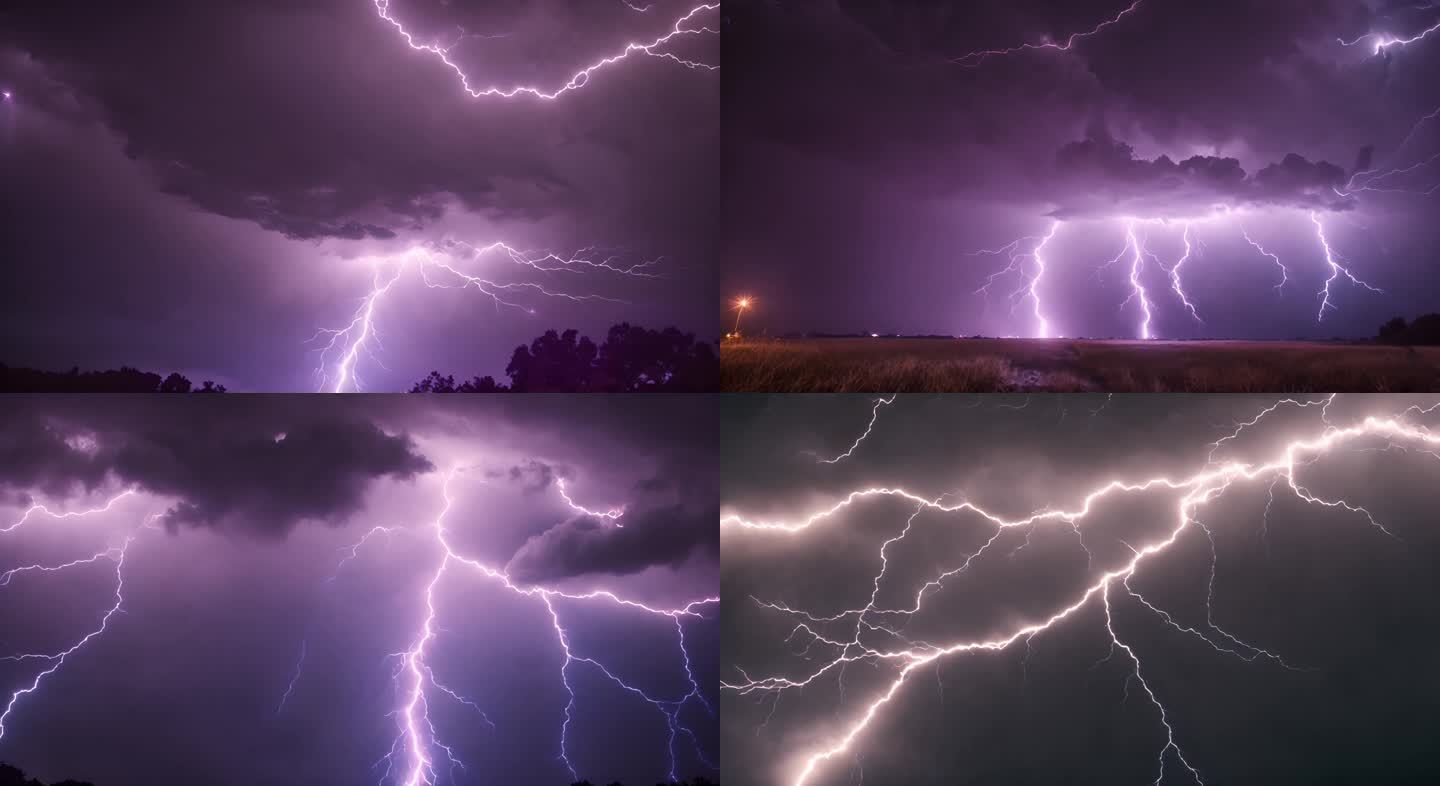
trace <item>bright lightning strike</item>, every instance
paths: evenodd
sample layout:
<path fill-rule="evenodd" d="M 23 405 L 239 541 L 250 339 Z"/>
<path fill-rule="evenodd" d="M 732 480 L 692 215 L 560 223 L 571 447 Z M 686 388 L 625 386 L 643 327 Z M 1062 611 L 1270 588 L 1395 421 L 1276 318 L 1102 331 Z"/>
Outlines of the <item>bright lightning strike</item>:
<path fill-rule="evenodd" d="M 38 662 L 44 665 L 27 684 L 12 693 L 0 714 L 0 741 L 4 738 L 8 722 L 23 700 L 37 693 L 45 683 L 62 669 L 69 659 L 77 655 L 90 643 L 104 634 L 115 615 L 121 612 L 124 602 L 124 568 L 129 549 L 143 529 L 155 527 L 152 515 L 127 533 L 118 545 L 109 546 L 86 557 L 55 565 L 34 564 L 15 567 L 0 575 L 0 587 L 9 586 L 19 577 L 63 572 L 67 570 L 108 560 L 114 563 L 115 582 L 112 603 L 102 615 L 95 628 L 87 632 L 68 647 L 54 652 L 32 652 L 0 656 L 0 660 L 19 663 Z M 87 517 L 108 512 L 119 502 L 133 494 L 135 490 L 127 490 L 113 497 L 103 506 L 92 509 L 67 513 L 54 513 L 38 504 L 26 512 L 26 518 L 38 511 L 53 518 Z M 18 523 L 2 530 L 0 534 L 11 532 L 27 519 L 23 517 Z"/>
<path fill-rule="evenodd" d="M 556 478 L 556 485 L 559 494 L 569 508 L 581 514 L 614 522 L 616 527 L 624 527 L 618 521 L 624 514 L 624 508 L 614 508 L 604 511 L 590 509 L 578 504 L 568 495 L 564 478 Z"/>
<path fill-rule="evenodd" d="M 377 311 L 402 277 L 413 271 L 428 289 L 475 289 L 498 309 L 507 306 L 533 315 L 536 310 L 517 301 L 520 295 L 582 302 L 599 301 L 619 303 L 616 299 L 593 294 L 577 294 L 528 281 L 500 281 L 460 269 L 466 262 L 496 259 L 542 274 L 579 274 L 592 271 L 635 278 L 658 278 L 650 269 L 661 262 L 657 259 L 622 265 L 618 256 L 589 247 L 567 257 L 548 252 L 525 252 L 500 241 L 479 247 L 459 241 L 448 241 L 439 247 L 415 247 L 398 255 L 370 258 L 373 274 L 371 289 L 354 311 L 349 322 L 340 328 L 321 328 L 310 341 L 329 337 L 320 351 L 320 365 L 316 372 L 319 392 L 361 391 L 363 387 L 358 368 L 363 358 L 374 359 L 379 342 Z"/>
<path fill-rule="evenodd" d="M 1420 41 L 1440 30 L 1440 21 L 1408 37 L 1404 37 L 1382 33 L 1372 33 L 1360 36 L 1352 40 L 1336 39 L 1342 46 L 1353 46 L 1363 41 L 1370 40 L 1373 46 L 1372 55 L 1378 55 L 1393 47 L 1403 47 Z"/>
<path fill-rule="evenodd" d="M 974 252 L 970 255 L 1007 255 L 1009 262 L 1006 268 L 988 277 L 985 284 L 976 290 L 977 294 L 989 295 L 989 288 L 999 279 L 1013 273 L 1018 275 L 1020 284 L 1009 296 L 1012 314 L 1017 303 L 1027 296 L 1032 300 L 1037 327 L 1037 338 L 1050 338 L 1050 324 L 1045 315 L 1040 293 L 1040 284 L 1046 271 L 1046 263 L 1041 251 L 1053 240 L 1062 222 L 1055 221 L 1046 235 L 1020 238 L 1000 248 Z M 1025 265 L 1026 259 L 1033 263 L 1033 272 L 1027 272 Z M 1027 250 L 1021 244 L 1032 243 Z"/>
<path fill-rule="evenodd" d="M 449 768 L 463 766 L 444 742 L 429 713 L 431 702 L 447 698 L 479 710 L 477 705 L 442 684 L 428 661 L 440 627 L 437 596 L 451 571 L 466 571 L 514 594 L 538 600 L 550 621 L 563 661 L 557 676 L 569 696 L 557 741 L 557 757 L 573 777 L 579 777 L 568 746 L 578 699 L 570 679 L 578 670 L 589 668 L 626 693 L 650 705 L 662 716 L 668 728 L 668 779 L 678 781 L 677 745 L 681 736 L 688 737 L 696 759 L 715 768 L 700 746 L 699 736 L 682 721 L 681 712 L 693 702 L 707 712 L 713 711 L 693 672 L 685 640 L 685 623 L 710 619 L 701 611 L 720 602 L 718 597 L 704 598 L 678 608 L 665 609 L 630 600 L 603 589 L 577 593 L 542 586 L 518 584 L 501 569 L 464 555 L 451 544 L 446 519 L 454 503 L 450 486 L 464 470 L 456 469 L 447 474 L 442 489 L 443 504 L 425 533 L 436 545 L 439 557 L 424 590 L 418 627 L 409 647 L 392 655 L 400 662 L 394 675 L 402 703 L 396 711 L 398 734 L 382 761 L 388 764 L 381 783 L 391 782 L 400 786 L 434 786 L 438 781 L 441 756 Z M 681 695 L 657 697 L 623 680 L 595 656 L 578 652 L 562 620 L 563 604 L 577 604 L 580 608 L 593 603 L 606 603 L 639 614 L 670 618 L 676 629 L 677 653 L 687 677 L 689 690 Z"/>
<path fill-rule="evenodd" d="M 696 678 L 685 641 L 685 624 L 715 619 L 703 611 L 720 603 L 719 597 L 707 597 L 673 609 L 645 605 L 602 589 L 579 593 L 515 582 L 505 571 L 463 555 L 452 546 L 445 520 L 454 502 L 450 486 L 465 469 L 455 469 L 447 474 L 442 489 L 442 510 L 421 534 L 432 539 L 439 554 L 423 593 L 422 608 L 410 646 L 394 654 L 396 691 L 401 698 L 395 714 L 398 734 L 380 761 L 387 765 L 379 782 L 402 786 L 433 786 L 441 780 L 441 769 L 464 769 L 429 714 L 433 701 L 454 701 L 477 712 L 487 726 L 496 727 L 482 707 L 443 684 L 428 660 L 441 628 L 438 596 L 449 573 L 467 570 L 518 596 L 531 597 L 542 605 L 564 659 L 558 678 L 569 696 L 556 745 L 557 757 L 572 777 L 579 777 L 571 758 L 569 742 L 578 698 L 570 680 L 578 669 L 591 668 L 620 690 L 655 708 L 668 725 L 668 780 L 678 780 L 680 737 L 687 737 L 696 760 L 711 769 L 719 769 L 705 753 L 696 734 L 680 716 L 691 703 L 712 715 L 714 710 Z M 684 694 L 658 698 L 620 678 L 596 656 L 577 653 L 560 615 L 563 603 L 607 603 L 638 614 L 669 617 L 675 625 L 675 643 L 688 686 Z M 397 531 L 392 527 L 374 527 L 348 548 L 329 583 L 372 537 Z M 624 510 L 592 511 L 570 499 L 560 481 L 556 490 L 571 509 L 612 521 L 624 516 Z M 305 657 L 305 642 L 301 643 L 300 661 L 281 701 L 281 709 L 295 689 Z"/>
<path fill-rule="evenodd" d="M 1119 23 L 1126 17 L 1138 11 L 1144 0 L 1135 0 L 1131 4 L 1113 16 L 1100 22 L 1087 30 L 1073 33 L 1060 42 L 1045 38 L 1037 42 L 1027 43 L 1001 49 L 977 50 L 953 59 L 954 63 L 972 67 L 977 66 L 990 57 L 1008 55 L 1026 51 L 1049 49 L 1059 51 L 1068 51 L 1081 41 L 1097 34 L 1109 27 Z"/>
<path fill-rule="evenodd" d="M 1317 401 L 1279 401 L 1213 444 L 1203 466 L 1187 477 L 1157 476 L 1139 480 L 1112 479 L 1094 488 L 1071 508 L 1049 508 L 1020 519 L 1006 518 L 967 500 L 952 502 L 900 488 L 857 488 L 838 500 L 794 519 L 756 520 L 734 512 L 722 516 L 722 528 L 753 537 L 792 537 L 818 529 L 840 513 L 867 500 L 888 498 L 909 501 L 920 511 L 975 514 L 995 533 L 974 552 L 960 555 L 916 591 L 913 601 L 892 608 L 876 601 L 889 568 L 888 549 L 908 536 L 915 516 L 879 547 L 869 600 L 864 606 L 820 614 L 758 599 L 759 606 L 796 620 L 788 641 L 803 635 L 809 643 L 804 653 L 810 664 L 795 673 L 754 678 L 737 666 L 739 680 L 722 682 L 722 689 L 744 696 L 776 696 L 813 685 L 823 678 L 839 678 L 842 691 L 844 670 L 851 663 L 895 666 L 895 677 L 859 712 L 841 718 L 841 728 L 826 739 L 798 744 L 789 781 L 794 786 L 805 786 L 837 758 L 851 754 L 878 717 L 898 704 L 911 677 L 927 666 L 967 654 L 1004 651 L 1054 629 L 1086 608 L 1099 608 L 1111 647 L 1108 659 L 1121 652 L 1152 707 L 1165 740 L 1156 753 L 1157 785 L 1171 772 L 1203 785 L 1202 764 L 1193 761 L 1179 742 L 1184 728 L 1146 677 L 1140 656 L 1122 637 L 1113 624 L 1112 607 L 1118 597 L 1132 598 L 1169 626 L 1201 642 L 1220 654 L 1249 662 L 1266 661 L 1286 669 L 1296 669 L 1280 655 L 1242 640 L 1216 625 L 1213 615 L 1215 556 L 1213 533 L 1199 518 L 1199 511 L 1235 486 L 1265 485 L 1271 497 L 1280 482 L 1302 502 L 1352 512 L 1380 536 L 1395 537 L 1366 507 L 1320 496 L 1302 484 L 1297 473 L 1332 452 L 1366 439 L 1384 439 L 1393 447 L 1409 445 L 1436 456 L 1440 435 L 1406 417 L 1430 412 L 1440 407 L 1413 407 L 1391 416 L 1372 415 L 1343 427 L 1330 420 L 1331 396 Z M 915 643 L 900 637 L 897 626 L 921 611 L 928 597 L 990 552 L 1003 533 L 1014 530 L 1029 532 L 1041 525 L 1058 525 L 1074 531 L 1088 561 L 1095 559 L 1082 535 L 1098 502 L 1117 495 L 1177 494 L 1172 524 L 1151 541 L 1128 547 L 1130 557 L 1060 603 L 1039 621 L 1023 622 L 991 638 Z M 1186 627 L 1139 593 L 1131 583 L 1151 558 L 1169 550 L 1189 531 L 1209 538 L 1211 560 L 1204 627 Z M 1321 428 L 1292 440 L 1257 462 L 1216 457 L 1221 448 L 1286 404 L 1303 408 L 1320 405 Z M 843 622 L 847 632 L 837 636 L 826 629 Z M 871 643 L 874 634 L 883 636 L 886 644 Z"/>
<path fill-rule="evenodd" d="M 1188 264 L 1195 261 L 1204 247 L 1196 226 L 1234 219 L 1239 236 L 1261 256 L 1273 262 L 1279 273 L 1279 281 L 1274 288 L 1281 293 L 1290 279 L 1290 270 L 1278 255 L 1268 250 L 1252 237 L 1235 212 L 1224 211 L 1207 217 L 1177 219 L 1122 217 L 1123 241 L 1119 252 L 1098 267 L 1097 273 L 1126 261 L 1128 293 L 1120 305 L 1122 309 L 1135 301 L 1139 314 L 1135 335 L 1146 340 L 1156 338 L 1155 321 L 1160 313 L 1160 305 L 1147 282 L 1147 263 L 1152 262 L 1166 274 L 1173 299 L 1195 322 L 1204 324 L 1199 305 L 1186 289 L 1183 276 Z M 1019 282 L 1009 296 L 1012 314 L 1019 303 L 1028 297 L 1034 304 L 1035 326 L 1031 335 L 1036 338 L 1054 338 L 1050 320 L 1040 295 L 1040 284 L 1047 270 L 1047 260 L 1040 252 L 1056 238 L 1064 222 L 1055 221 L 1046 235 L 1022 237 L 1000 248 L 971 252 L 971 256 L 985 255 L 1006 257 L 1009 263 L 1005 267 L 989 275 L 975 293 L 988 296 L 993 285 L 1011 276 Z M 1317 246 L 1330 273 L 1319 294 L 1322 301 L 1318 321 L 1322 321 L 1326 312 L 1334 309 L 1331 286 L 1341 275 L 1355 285 L 1376 293 L 1384 292 L 1355 275 L 1330 243 L 1318 212 L 1312 211 L 1307 214 L 1316 234 Z M 1152 249 L 1151 228 L 1172 232 L 1179 227 L 1177 244 L 1182 248 L 1168 267 Z M 1354 190 L 1365 190 L 1369 186 L 1363 185 Z"/>
<path fill-rule="evenodd" d="M 1356 285 L 1376 293 L 1382 293 L 1382 290 L 1376 288 L 1358 278 L 1346 267 L 1342 265 L 1338 253 L 1333 250 L 1325 236 L 1324 227 L 1317 213 L 1312 212 L 1309 217 L 1316 228 L 1317 238 L 1324 251 L 1325 260 L 1331 269 L 1331 275 L 1326 280 L 1320 295 L 1321 303 L 1317 317 L 1317 322 L 1322 321 L 1327 308 L 1334 309 L 1330 301 L 1331 293 L 1330 286 L 1339 276 L 1343 275 Z"/>
<path fill-rule="evenodd" d="M 677 19 L 666 32 L 650 40 L 629 42 L 610 55 L 597 59 L 574 73 L 558 86 L 547 88 L 536 85 L 480 86 L 472 84 L 472 76 L 453 59 L 454 45 L 447 47 L 434 43 L 422 43 L 392 15 L 390 0 L 372 0 L 378 16 L 393 27 L 411 49 L 428 53 L 434 56 L 458 77 L 463 90 L 473 98 L 491 97 L 508 98 L 525 95 L 538 99 L 553 100 L 587 85 L 593 75 L 635 55 L 666 59 L 690 69 L 716 71 L 719 66 L 685 58 L 668 49 L 679 40 L 702 35 L 718 35 L 718 30 L 698 20 L 719 10 L 719 3 L 696 5 Z M 649 6 L 639 7 L 626 2 L 633 11 L 649 11 Z"/>

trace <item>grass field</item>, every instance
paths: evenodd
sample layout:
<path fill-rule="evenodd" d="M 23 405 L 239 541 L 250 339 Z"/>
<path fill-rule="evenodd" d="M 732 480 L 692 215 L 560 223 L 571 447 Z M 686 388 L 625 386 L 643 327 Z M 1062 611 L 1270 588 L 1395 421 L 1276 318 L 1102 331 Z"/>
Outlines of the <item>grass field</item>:
<path fill-rule="evenodd" d="M 737 392 L 1229 392 L 1302 393 L 1309 392 L 1440 392 L 1440 347 L 1413 348 L 1362 344 L 1290 342 L 1202 341 L 1134 341 L 905 338 L 832 338 L 824 339 L 728 339 L 721 347 L 722 390 Z"/>

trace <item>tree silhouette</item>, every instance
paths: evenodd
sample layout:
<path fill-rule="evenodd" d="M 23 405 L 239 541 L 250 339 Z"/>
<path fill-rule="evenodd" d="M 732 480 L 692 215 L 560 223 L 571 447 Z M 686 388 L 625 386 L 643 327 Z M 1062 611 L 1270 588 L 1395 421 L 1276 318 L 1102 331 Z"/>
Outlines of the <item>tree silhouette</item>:
<path fill-rule="evenodd" d="M 133 393 L 139 392 L 216 393 L 226 392 L 226 388 L 208 380 L 204 381 L 201 388 L 196 390 L 189 379 L 177 373 L 172 373 L 166 377 L 128 367 L 103 371 L 81 371 L 76 367 L 67 372 L 52 372 L 26 368 L 12 368 L 0 362 L 0 392 L 61 393 L 96 393 L 100 392 Z"/>
<path fill-rule="evenodd" d="M 703 777 L 698 776 L 693 779 L 659 783 L 655 786 L 719 786 L 718 782 L 713 782 Z M 570 786 L 595 786 L 589 779 L 573 782 Z M 620 781 L 613 781 L 607 786 L 625 786 Z"/>
<path fill-rule="evenodd" d="M 552 330 L 515 349 L 505 370 L 511 385 L 501 386 L 491 377 L 478 377 L 457 386 L 453 376 L 443 376 L 436 370 L 411 388 L 411 393 L 493 392 L 639 392 L 643 391 L 694 392 L 718 390 L 719 360 L 713 346 L 673 327 L 658 331 L 623 323 L 610 328 L 603 343 L 597 346 L 589 337 L 580 336 L 575 328 L 559 332 Z"/>
<path fill-rule="evenodd" d="M 24 771 L 0 761 L 0 786 L 46 786 L 41 781 L 31 778 L 27 778 Z M 88 782 L 83 781 L 67 780 L 53 784 L 53 786 L 94 786 Z"/>
<path fill-rule="evenodd" d="M 1393 318 L 1380 327 L 1377 337 L 1380 342 L 1399 345 L 1440 345 L 1440 314 L 1432 313 L 1419 316 L 1409 323 L 1402 317 Z"/>
<path fill-rule="evenodd" d="M 0 761 L 0 786 L 47 786 L 43 782 L 32 778 L 28 778 L 23 770 Z M 672 782 L 663 782 L 655 786 L 719 786 L 719 782 L 713 782 L 703 777 L 696 777 L 689 780 L 683 780 Z M 66 779 L 50 786 L 95 786 L 91 783 Z M 587 779 L 575 782 L 570 786 L 595 786 L 592 782 Z M 620 781 L 613 781 L 607 786 L 624 786 Z"/>

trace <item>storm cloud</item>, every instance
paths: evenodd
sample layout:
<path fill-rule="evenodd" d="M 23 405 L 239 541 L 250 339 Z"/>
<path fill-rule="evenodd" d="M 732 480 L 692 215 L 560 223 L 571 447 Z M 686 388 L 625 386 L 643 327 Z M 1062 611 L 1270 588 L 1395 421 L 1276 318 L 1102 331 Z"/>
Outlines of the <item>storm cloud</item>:
<path fill-rule="evenodd" d="M 91 490 L 108 481 L 178 500 L 160 519 L 168 526 L 220 527 L 266 537 L 280 537 L 306 519 L 341 525 L 360 508 L 370 482 L 385 477 L 407 480 L 434 469 L 408 436 L 387 434 L 373 423 L 315 413 L 308 417 L 275 419 L 285 428 L 254 420 L 237 425 L 198 416 L 195 408 L 174 418 L 126 422 L 70 414 L 60 417 L 41 415 L 24 408 L 7 412 L 0 430 L 0 482 L 15 491 L 29 487 L 61 495 L 77 486 Z"/>
<path fill-rule="evenodd" d="M 714 534 L 719 516 L 718 505 L 695 504 L 694 482 L 660 474 L 637 484 L 618 523 L 585 515 L 574 516 L 528 539 L 508 563 L 507 571 L 523 581 L 540 582 L 590 574 L 630 575 L 654 566 L 678 567 L 692 557 L 718 558 L 718 541 Z"/>
<path fill-rule="evenodd" d="M 710 334 L 714 319 L 698 317 L 713 302 L 718 191 L 718 72 L 640 54 L 604 68 L 561 99 L 471 97 L 455 72 L 430 53 L 413 50 L 370 0 L 151 2 L 113 7 L 65 1 L 9 4 L 0 13 L 0 84 L 14 97 L 0 104 L 0 206 L 9 220 L 0 247 L 4 259 L 4 363 L 45 369 L 139 367 L 218 381 L 233 390 L 313 391 L 317 330 L 345 324 L 375 278 L 370 260 L 455 241 L 570 253 L 591 246 L 621 249 L 628 261 L 666 259 L 650 279 L 609 274 L 550 276 L 518 267 L 482 268 L 485 276 L 506 285 L 533 273 L 549 288 L 600 297 L 582 300 L 549 299 L 528 288 L 511 292 L 524 308 L 502 308 L 469 292 L 432 290 L 407 278 L 383 313 L 389 350 L 371 375 L 373 389 L 403 390 L 432 370 L 501 377 L 511 349 L 548 329 L 574 327 L 593 336 L 622 321 Z M 558 86 L 592 60 L 662 34 L 690 5 L 668 0 L 643 13 L 618 2 L 396 3 L 387 7 L 420 44 L 447 46 L 453 63 L 496 84 Z M 686 35 L 667 52 L 702 63 L 715 63 L 716 35 Z M 459 332 L 476 336 L 472 342 L 443 341 Z M 714 29 L 716 14 L 695 24 Z"/>
<path fill-rule="evenodd" d="M 1152 160 L 1139 159 L 1130 146 L 1104 133 L 1063 146 L 1057 154 L 1057 179 L 1073 189 L 1072 195 L 1054 197 L 1060 205 L 1050 214 L 1060 219 L 1104 217 L 1186 218 L 1200 217 L 1248 207 L 1284 207 L 1334 211 L 1355 209 L 1358 199 L 1342 192 L 1347 178 L 1344 169 L 1327 162 L 1312 162 L 1294 152 L 1252 174 L 1247 174 L 1236 158 L 1196 155 L 1177 162 L 1164 155 Z"/>
<path fill-rule="evenodd" d="M 1440 123 L 1423 120 L 1440 106 L 1440 38 L 1378 48 L 1376 42 L 1415 35 L 1440 21 L 1440 6 L 1367 0 L 1219 0 L 1210 4 L 1143 0 L 1116 22 L 1077 39 L 1131 6 L 1126 0 L 874 3 L 856 0 L 804 3 L 735 0 L 727 8 L 724 158 L 727 170 L 723 289 L 773 304 L 746 317 L 756 331 L 1030 336 L 1032 325 L 980 291 L 1007 260 L 972 253 L 1044 234 L 1056 219 L 1066 223 L 1047 250 L 1046 315 L 1072 335 L 1133 337 L 1133 320 L 1118 307 L 1127 294 L 1124 276 L 1096 272 L 1126 243 L 1124 217 L 1182 222 L 1234 212 L 1254 241 L 1286 261 L 1291 287 L 1276 303 L 1272 264 L 1244 240 L 1235 221 L 1219 222 L 1185 272 L 1204 324 L 1176 303 L 1157 297 L 1156 331 L 1167 337 L 1295 338 L 1369 336 L 1389 316 L 1433 311 L 1435 226 L 1425 218 L 1433 205 Z M 1343 291 L 1318 325 L 1313 297 L 1330 271 L 1308 215 L 1320 216 L 1331 245 L 1362 278 L 1385 293 Z M 1150 237 L 1168 267 L 1179 257 L 1181 240 L 1156 225 Z M 1145 282 L 1152 292 L 1171 289 L 1161 271 Z M 1374 183 L 1357 172 L 1407 170 Z"/>

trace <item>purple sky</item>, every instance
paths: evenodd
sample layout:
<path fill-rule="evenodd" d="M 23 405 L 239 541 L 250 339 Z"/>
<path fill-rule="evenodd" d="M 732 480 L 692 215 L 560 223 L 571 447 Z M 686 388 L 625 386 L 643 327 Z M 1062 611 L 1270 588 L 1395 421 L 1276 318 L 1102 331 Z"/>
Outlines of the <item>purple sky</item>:
<path fill-rule="evenodd" d="M 880 4 L 834 0 L 807 4 L 738 0 L 727 7 L 724 157 L 727 173 L 722 292 L 757 296 L 760 304 L 747 320 L 750 330 L 1035 335 L 1041 332 L 1029 286 L 1039 267 L 1029 254 L 1054 227 L 1055 235 L 1041 250 L 1046 270 L 1037 289 L 1051 334 L 1136 337 L 1143 316 L 1130 281 L 1136 251 L 1126 232 L 1131 219 L 1143 254 L 1137 278 L 1154 311 L 1152 334 L 1171 337 L 1369 337 L 1386 318 L 1435 310 L 1433 213 L 1440 183 L 1440 118 L 1417 123 L 1440 107 L 1440 30 L 1410 44 L 1391 43 L 1377 52 L 1378 35 L 1410 38 L 1440 22 L 1440 5 L 1368 0 L 1220 0 L 1211 3 L 1141 0 L 1128 13 L 1124 0 Z M 1023 237 L 1016 271 L 997 279 L 988 296 L 976 291 L 1011 262 L 1009 253 L 981 255 Z M 1384 295 L 1353 284 L 1328 263 L 1310 211 L 1320 219 L 1337 263 Z M 1180 286 L 1200 318 L 1188 313 L 1169 272 L 1185 255 L 1185 222 L 1189 222 L 1193 252 L 1180 269 Z M 1320 323 L 1322 289 L 1332 274 L 1331 300 Z M 1005 54 L 974 54 L 1026 44 L 1040 46 Z"/>
<path fill-rule="evenodd" d="M 317 330 L 348 326 L 379 271 L 393 274 L 401 254 L 416 248 L 445 251 L 459 272 L 485 278 L 514 308 L 500 305 L 477 289 L 429 289 L 414 264 L 376 310 L 378 341 L 359 365 L 370 390 L 402 389 L 432 370 L 501 376 L 512 348 L 551 328 L 577 327 L 594 336 L 618 321 L 712 334 L 718 205 L 718 73 L 717 12 L 689 16 L 673 41 L 598 69 L 553 101 L 529 95 L 472 97 L 436 53 L 412 50 L 371 0 L 136 4 L 112 8 L 65 1 L 10 4 L 0 13 L 0 85 L 13 96 L 0 104 L 0 209 L 5 213 L 3 300 L 4 363 L 47 368 L 135 366 L 214 379 L 241 390 L 310 391 L 319 385 Z M 420 45 L 438 42 L 475 87 L 535 85 L 553 91 L 594 61 L 666 35 L 695 3 L 664 0 L 641 12 L 624 3 L 547 0 L 485 4 L 395 0 L 384 8 Z M 545 272 L 493 257 L 470 259 L 445 241 L 571 253 L 595 245 L 620 268 L 661 259 L 643 278 L 590 267 Z M 580 302 L 544 296 L 526 283 L 555 292 L 604 297 Z M 432 267 L 430 282 L 452 288 L 464 282 Z"/>
<path fill-rule="evenodd" d="M 125 545 L 123 610 L 32 694 L 22 695 L 5 721 L 0 757 L 49 782 L 73 776 L 104 786 L 272 783 L 349 784 L 378 781 L 386 765 L 371 769 L 397 739 L 397 711 L 409 695 L 403 658 L 421 631 L 426 589 L 445 554 L 432 526 L 445 506 L 445 479 L 452 473 L 445 540 L 458 556 L 507 573 L 514 584 L 580 594 L 603 588 L 662 611 L 717 596 L 715 413 L 689 396 L 645 400 L 417 396 L 393 398 L 266 397 L 165 403 L 141 399 L 13 398 L 0 419 L 0 527 L 0 573 L 25 565 L 57 565 L 99 553 L 102 558 L 56 572 L 22 571 L 0 582 L 0 655 L 62 651 L 98 625 L 116 590 L 115 549 Z M 568 697 L 562 680 L 563 652 L 543 597 L 516 593 L 473 567 L 452 561 L 435 590 L 436 634 L 423 660 L 443 686 L 474 702 L 494 726 L 435 686 L 425 691 L 436 730 L 468 768 L 453 775 L 437 748 L 439 783 L 570 783 L 570 774 L 558 756 Z M 669 776 L 667 715 L 598 670 L 665 701 L 690 693 L 674 617 L 600 599 L 552 599 L 574 658 L 566 673 L 575 694 L 566 750 L 578 774 L 598 782 L 655 783 Z M 675 743 L 677 776 L 716 775 L 701 758 L 717 761 L 714 716 L 717 606 L 710 602 L 681 617 L 695 681 L 704 696 L 685 702 L 676 721 L 696 733 Z M 0 692 L 6 700 L 52 662 L 0 662 Z M 58 513 L 97 508 L 126 488 L 136 490 L 103 512 L 62 518 L 24 511 L 35 501 Z M 595 510 L 625 509 L 615 522 L 573 512 L 559 492 L 561 480 L 574 503 Z M 392 771 L 402 781 L 411 760 L 397 752 Z M 304 642 L 304 666 L 282 705 Z"/>

